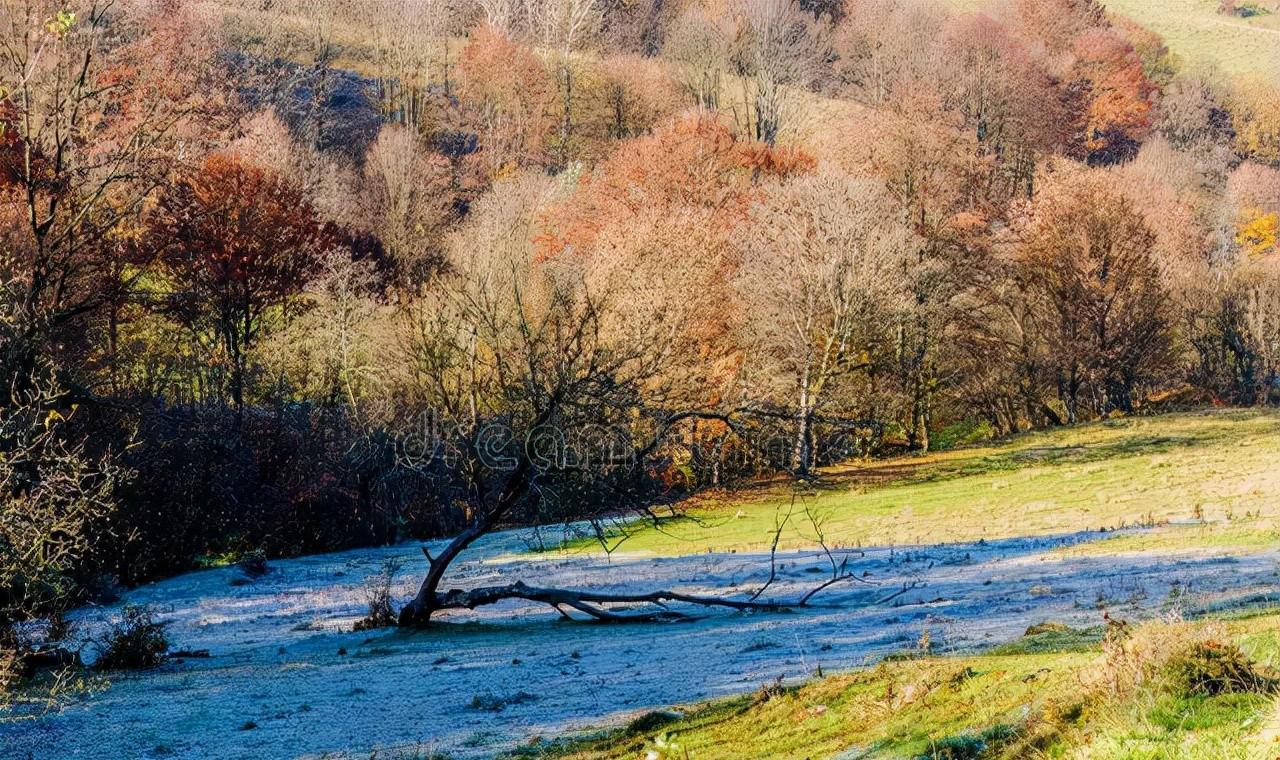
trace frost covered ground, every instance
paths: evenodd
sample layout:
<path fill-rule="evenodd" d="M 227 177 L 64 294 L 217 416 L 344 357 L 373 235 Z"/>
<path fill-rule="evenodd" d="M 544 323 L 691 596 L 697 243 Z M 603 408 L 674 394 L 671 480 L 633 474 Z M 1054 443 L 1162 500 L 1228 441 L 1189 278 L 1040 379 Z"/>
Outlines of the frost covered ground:
<path fill-rule="evenodd" d="M 417 544 L 275 561 L 269 574 L 244 586 L 235 567 L 193 573 L 134 590 L 124 601 L 154 605 L 168 625 L 174 649 L 208 649 L 211 656 L 169 663 L 148 673 L 112 676 L 111 687 L 59 713 L 0 726 L 0 757 L 120 759 L 158 757 L 218 758 L 367 757 L 374 748 L 413 747 L 461 758 L 487 757 L 529 739 L 617 721 L 647 709 L 752 690 L 765 682 L 865 664 L 889 652 L 915 646 L 925 629 L 935 646 L 962 648 L 1010 640 L 1034 623 L 1051 619 L 1077 625 L 1099 624 L 1103 605 L 1115 616 L 1149 617 L 1176 606 L 1209 607 L 1275 595 L 1280 549 L 1242 557 L 1216 557 L 1204 553 L 1071 556 L 1055 548 L 1096 538 L 1096 533 L 930 547 L 867 550 L 850 561 L 871 583 L 831 588 L 810 609 L 774 614 L 704 611 L 697 622 L 617 626 L 565 623 L 544 606 L 516 603 L 442 617 L 448 624 L 426 632 L 350 632 L 365 608 L 364 588 L 388 557 L 404 560 L 395 589 L 401 600 L 411 596 L 426 564 Z M 675 558 L 523 555 L 528 535 L 512 531 L 490 537 L 454 568 L 451 585 L 461 587 L 524 579 L 532 584 L 615 590 L 665 587 L 707 593 L 746 594 L 768 577 L 768 555 L 708 554 Z M 779 554 L 779 578 L 767 595 L 790 599 L 819 582 L 829 565 L 821 552 Z M 88 631 L 116 609 L 89 609 L 78 616 Z M 877 602 L 913 582 L 924 584 L 883 604 Z"/>

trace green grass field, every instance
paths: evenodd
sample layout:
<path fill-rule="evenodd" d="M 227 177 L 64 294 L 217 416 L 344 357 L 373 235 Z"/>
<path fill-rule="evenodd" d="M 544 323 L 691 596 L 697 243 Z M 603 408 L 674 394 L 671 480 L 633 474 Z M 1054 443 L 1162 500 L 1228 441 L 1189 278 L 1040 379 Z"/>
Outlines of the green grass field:
<path fill-rule="evenodd" d="M 805 758 L 893 758 L 971 760 L 1032 757 L 1125 760 L 1274 760 L 1279 714 L 1271 685 L 1228 689 L 1212 694 L 1188 685 L 1194 681 L 1178 677 L 1188 653 L 1207 642 L 1236 644 L 1258 673 L 1274 675 L 1280 656 L 1280 615 L 1270 614 L 1227 622 L 1153 623 L 1100 643 L 1101 632 L 1044 631 L 984 655 L 942 658 L 919 656 L 887 661 L 867 670 L 817 679 L 800 687 L 763 689 L 754 695 L 643 716 L 622 729 L 551 743 L 536 743 L 513 756 L 605 760 L 638 758 L 715 760 Z"/>
<path fill-rule="evenodd" d="M 1223 72 L 1233 76 L 1260 76 L 1280 79 L 1280 14 L 1271 13 L 1245 18 L 1217 13 L 1218 0 L 1104 0 L 1104 5 L 1110 10 L 1127 16 L 1162 36 L 1173 53 L 1188 63 L 1209 62 L 1216 64 Z"/>
<path fill-rule="evenodd" d="M 1196 547 L 1239 550 L 1275 545 L 1280 506 L 1280 413 L 1256 411 L 1212 411 L 1151 417 L 1136 417 L 1018 436 L 1010 441 L 941 453 L 851 465 L 824 471 L 824 483 L 816 488 L 776 484 L 750 497 L 729 495 L 690 502 L 684 515 L 653 525 L 641 525 L 613 535 L 621 551 L 673 556 L 712 551 L 768 551 L 778 522 L 790 513 L 779 544 L 784 549 L 816 545 L 815 517 L 832 548 L 931 544 L 1186 522 L 1197 523 L 1189 527 L 1171 525 L 1148 534 L 1118 536 L 1106 552 Z M 567 545 L 569 552 L 598 548 L 590 539 Z"/>

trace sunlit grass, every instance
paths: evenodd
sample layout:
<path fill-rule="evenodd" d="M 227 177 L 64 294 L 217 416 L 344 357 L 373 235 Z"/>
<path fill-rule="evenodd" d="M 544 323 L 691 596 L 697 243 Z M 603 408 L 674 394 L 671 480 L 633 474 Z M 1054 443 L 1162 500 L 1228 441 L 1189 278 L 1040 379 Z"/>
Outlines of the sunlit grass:
<path fill-rule="evenodd" d="M 816 679 L 802 686 L 651 714 L 622 729 L 554 742 L 539 742 L 520 751 L 516 756 L 592 760 L 650 757 L 687 757 L 699 760 L 732 760 L 752 758 L 899 758 L 940 757 L 1032 757 L 1165 760 L 1210 760 L 1266 757 L 1266 725 L 1276 706 L 1273 696 L 1260 693 L 1186 694 L 1161 675 L 1166 659 L 1191 642 L 1220 634 L 1233 641 L 1262 668 L 1280 664 L 1280 617 L 1272 613 L 1235 621 L 1181 626 L 1151 625 L 1139 632 L 1139 641 L 1149 630 L 1162 645 L 1133 656 L 1147 669 L 1137 678 L 1102 651 L 1096 634 L 1087 634 L 1073 644 L 1048 651 L 1015 643 L 1000 653 L 975 656 L 895 659 L 863 671 Z M 960 745 L 972 746 L 986 738 L 1006 754 L 946 755 L 941 748 Z M 1123 688 L 1108 689 L 1113 676 L 1126 684 Z"/>
<path fill-rule="evenodd" d="M 1055 550 L 1055 554 L 1072 557 L 1091 556 L 1109 556 L 1131 553 L 1180 553 L 1198 551 L 1220 555 L 1246 555 L 1280 548 L 1280 527 L 1275 519 L 1255 519 L 1251 518 L 1229 523 L 1222 523 L 1163 526 L 1146 531 L 1121 534 L 1092 542 L 1076 544 Z"/>
<path fill-rule="evenodd" d="M 1104 0 L 1103 4 L 1110 10 L 1130 17 L 1163 37 L 1172 52 L 1187 62 L 1207 62 L 1215 64 L 1231 76 L 1249 76 L 1280 77 L 1280 14 L 1266 14 L 1245 18 L 1217 13 L 1218 0 Z"/>
<path fill-rule="evenodd" d="M 800 492 L 782 483 L 758 496 L 700 500 L 688 506 L 688 516 L 618 530 L 612 538 L 622 551 L 671 556 L 716 551 L 768 551 L 779 516 L 792 511 L 779 545 L 785 549 L 814 546 L 817 536 L 808 515 L 816 516 L 831 547 L 910 545 L 1055 534 L 1192 520 L 1223 522 L 1223 527 L 1117 538 L 1112 551 L 1170 548 L 1185 538 L 1189 544 L 1221 549 L 1237 539 L 1254 548 L 1270 541 L 1280 507 L 1280 413 L 1257 411 L 1215 411 L 1117 420 L 1020 436 L 1007 442 L 919 457 L 905 457 L 826 471 L 827 486 Z M 591 539 L 568 544 L 567 550 L 588 551 L 596 547 Z"/>

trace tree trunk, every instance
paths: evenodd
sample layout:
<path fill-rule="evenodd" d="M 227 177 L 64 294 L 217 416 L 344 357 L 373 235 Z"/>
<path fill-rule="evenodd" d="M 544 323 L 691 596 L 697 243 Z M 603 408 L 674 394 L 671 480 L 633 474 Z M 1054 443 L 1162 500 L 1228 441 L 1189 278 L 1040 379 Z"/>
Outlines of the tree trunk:
<path fill-rule="evenodd" d="M 566 60 L 561 66 L 561 74 L 564 83 L 563 114 L 560 130 L 560 151 L 559 164 L 561 169 L 567 168 L 569 153 L 569 142 L 572 131 L 572 117 L 571 113 L 572 103 L 572 75 L 570 63 Z"/>
<path fill-rule="evenodd" d="M 433 557 L 424 549 L 429 561 L 429 570 L 416 595 L 399 613 L 399 626 L 418 627 L 429 625 L 432 614 L 448 606 L 446 596 L 439 593 L 439 588 L 449 567 L 459 555 L 481 537 L 492 531 L 528 491 L 528 479 L 531 465 L 528 455 L 522 455 L 493 507 L 481 515 L 476 516 L 470 526 L 454 538 L 437 557 Z"/>
<path fill-rule="evenodd" d="M 1079 381 L 1077 371 L 1073 368 L 1067 377 L 1059 375 L 1058 383 L 1059 397 L 1066 413 L 1066 424 L 1075 424 L 1078 420 L 1078 411 Z"/>
<path fill-rule="evenodd" d="M 810 390 L 811 367 L 807 362 L 800 380 L 796 416 L 796 430 L 791 459 L 792 470 L 803 478 L 809 474 L 812 457 L 812 448 L 811 444 L 813 411 Z"/>

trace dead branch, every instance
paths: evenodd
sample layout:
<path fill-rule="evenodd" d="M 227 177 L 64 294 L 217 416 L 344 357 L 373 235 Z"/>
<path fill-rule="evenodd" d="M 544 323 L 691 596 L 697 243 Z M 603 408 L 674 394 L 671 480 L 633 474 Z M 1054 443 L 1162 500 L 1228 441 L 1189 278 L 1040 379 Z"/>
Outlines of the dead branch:
<path fill-rule="evenodd" d="M 457 609 L 474 609 L 512 599 L 521 599 L 548 604 L 565 618 L 569 618 L 566 608 L 580 612 L 599 622 L 665 622 L 693 619 L 690 615 L 667 608 L 668 603 L 680 603 L 704 607 L 720 607 L 741 611 L 777 612 L 807 606 L 817 593 L 839 582 L 856 579 L 852 574 L 846 574 L 826 581 L 797 599 L 788 601 L 739 600 L 662 590 L 639 593 L 604 593 L 528 586 L 520 580 L 510 584 L 477 588 L 468 591 L 455 589 L 437 596 L 432 606 L 434 610 Z M 603 605 L 649 604 L 662 608 L 654 612 L 618 613 Z"/>
<path fill-rule="evenodd" d="M 916 580 L 905 584 L 901 589 L 891 594 L 876 601 L 877 605 L 886 603 L 907 593 L 915 589 L 923 587 L 925 584 L 920 581 Z"/>
<path fill-rule="evenodd" d="M 799 606 L 806 606 L 813 596 L 830 587 L 843 582 L 855 581 L 864 583 L 868 582 L 852 573 L 843 572 L 828 579 L 814 588 L 805 593 L 799 600 Z"/>
<path fill-rule="evenodd" d="M 749 599 L 753 601 L 759 598 L 776 580 L 777 570 L 776 555 L 781 536 L 793 513 L 795 506 L 796 495 L 794 492 L 786 512 L 781 518 L 775 512 L 775 524 L 770 551 L 770 574 L 766 581 Z"/>

